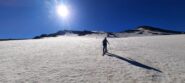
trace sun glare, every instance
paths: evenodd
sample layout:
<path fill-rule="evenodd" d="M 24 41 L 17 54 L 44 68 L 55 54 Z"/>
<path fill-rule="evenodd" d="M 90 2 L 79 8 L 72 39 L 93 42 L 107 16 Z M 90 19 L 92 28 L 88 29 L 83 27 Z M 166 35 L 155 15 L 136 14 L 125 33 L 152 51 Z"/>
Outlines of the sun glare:
<path fill-rule="evenodd" d="M 57 14 L 63 18 L 64 18 L 68 17 L 69 13 L 69 10 L 67 6 L 65 5 L 58 5 L 56 9 L 57 13 Z"/>

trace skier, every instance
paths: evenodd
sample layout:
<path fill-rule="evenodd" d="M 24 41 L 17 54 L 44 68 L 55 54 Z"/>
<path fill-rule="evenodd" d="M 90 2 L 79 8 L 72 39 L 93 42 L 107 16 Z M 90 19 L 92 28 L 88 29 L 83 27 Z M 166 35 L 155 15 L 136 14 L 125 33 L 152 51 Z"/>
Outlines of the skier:
<path fill-rule="evenodd" d="M 103 41 L 102 40 L 103 48 L 103 57 L 107 52 L 108 54 L 107 46 L 107 42 L 109 45 L 109 43 L 106 37 L 105 37 Z"/>

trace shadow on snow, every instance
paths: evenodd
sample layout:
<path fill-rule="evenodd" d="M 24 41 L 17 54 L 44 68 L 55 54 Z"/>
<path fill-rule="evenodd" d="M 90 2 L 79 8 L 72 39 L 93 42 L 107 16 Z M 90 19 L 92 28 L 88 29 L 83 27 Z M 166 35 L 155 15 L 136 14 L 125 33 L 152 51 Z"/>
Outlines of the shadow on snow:
<path fill-rule="evenodd" d="M 115 54 L 109 53 L 105 54 L 111 57 L 114 57 L 121 60 L 125 61 L 135 66 L 146 69 L 151 70 L 152 70 L 162 73 L 162 71 L 160 71 L 160 70 L 146 65 L 141 63 L 129 58 L 128 59 L 117 55 Z"/>

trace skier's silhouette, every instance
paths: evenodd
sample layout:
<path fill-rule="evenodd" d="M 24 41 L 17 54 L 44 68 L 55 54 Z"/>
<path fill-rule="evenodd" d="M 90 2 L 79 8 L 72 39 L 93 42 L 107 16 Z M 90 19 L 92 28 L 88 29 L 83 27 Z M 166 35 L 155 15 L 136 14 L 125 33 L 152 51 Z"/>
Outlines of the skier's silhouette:
<path fill-rule="evenodd" d="M 103 41 L 102 40 L 103 48 L 103 56 L 108 52 L 107 48 L 107 44 L 109 44 L 109 43 L 106 37 L 105 37 Z"/>

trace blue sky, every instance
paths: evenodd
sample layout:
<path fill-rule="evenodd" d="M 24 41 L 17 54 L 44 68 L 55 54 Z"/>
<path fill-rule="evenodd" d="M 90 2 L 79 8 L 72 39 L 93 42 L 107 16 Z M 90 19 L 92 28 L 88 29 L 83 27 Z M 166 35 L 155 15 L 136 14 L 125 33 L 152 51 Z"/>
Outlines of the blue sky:
<path fill-rule="evenodd" d="M 80 30 L 85 30 L 106 31 L 120 31 L 134 28 L 141 25 L 145 25 L 158 27 L 171 30 L 185 31 L 185 0 L 0 0 L 0 38 L 31 38 L 37 35 L 44 33 L 50 33 L 65 29 Z M 56 14 L 56 5 L 62 3 L 68 5 L 70 12 L 69 18 L 64 20 Z"/>

